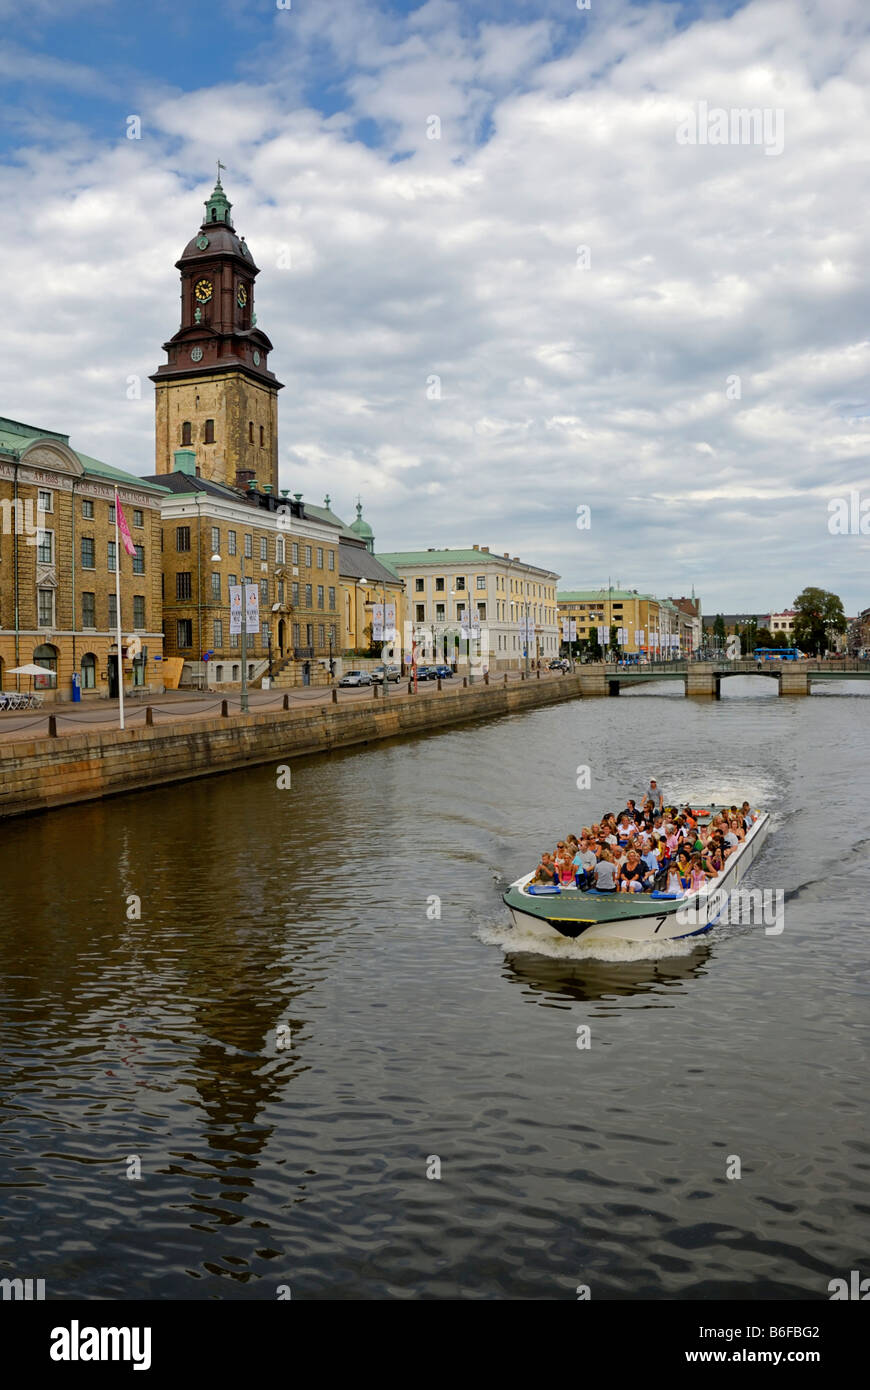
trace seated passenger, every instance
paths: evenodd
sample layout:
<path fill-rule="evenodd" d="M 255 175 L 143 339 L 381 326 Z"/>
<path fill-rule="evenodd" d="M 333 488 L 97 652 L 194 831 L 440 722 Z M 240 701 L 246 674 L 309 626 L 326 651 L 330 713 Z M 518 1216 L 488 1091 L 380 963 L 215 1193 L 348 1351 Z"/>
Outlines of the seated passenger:
<path fill-rule="evenodd" d="M 574 886 L 574 870 L 572 861 L 573 857 L 568 851 L 564 841 L 558 843 L 555 863 L 558 874 L 560 885 L 565 886 Z"/>
<path fill-rule="evenodd" d="M 589 842 L 585 837 L 580 840 L 580 847 L 573 861 L 577 886 L 581 888 L 587 888 L 591 885 L 593 871 L 597 863 L 597 857 L 594 851 L 590 847 Z"/>
<path fill-rule="evenodd" d="M 646 885 L 646 877 L 643 864 L 634 849 L 628 851 L 626 859 L 619 872 L 619 892 L 642 892 Z"/>
<path fill-rule="evenodd" d="M 694 854 L 691 861 L 690 881 L 689 886 L 691 891 L 699 891 L 703 887 L 707 880 L 707 876 L 704 871 L 700 854 Z"/>
<path fill-rule="evenodd" d="M 550 854 L 545 852 L 537 868 L 534 876 L 532 882 L 537 885 L 551 886 L 557 882 L 557 874 L 556 869 Z"/>
<path fill-rule="evenodd" d="M 616 891 L 616 877 L 614 867 L 611 861 L 609 849 L 605 848 L 602 852 L 602 856 L 597 863 L 594 872 L 595 886 L 598 892 L 612 893 Z"/>

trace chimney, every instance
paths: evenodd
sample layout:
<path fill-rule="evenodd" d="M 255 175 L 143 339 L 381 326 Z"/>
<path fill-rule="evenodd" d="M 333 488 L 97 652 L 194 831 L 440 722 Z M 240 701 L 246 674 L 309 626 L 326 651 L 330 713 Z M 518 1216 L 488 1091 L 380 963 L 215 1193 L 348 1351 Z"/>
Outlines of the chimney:
<path fill-rule="evenodd" d="M 480 546 L 477 544 L 473 544 L 473 550 L 478 551 L 480 550 Z"/>
<path fill-rule="evenodd" d="M 236 470 L 236 488 L 242 491 L 250 488 L 250 482 L 255 479 L 255 474 L 253 470 L 245 469 Z"/>
<path fill-rule="evenodd" d="M 488 546 L 481 546 L 480 548 L 482 552 L 489 553 L 490 547 Z"/>
<path fill-rule="evenodd" d="M 194 450 L 178 450 L 174 452 L 174 466 L 176 471 L 192 476 L 194 476 L 199 472 L 195 465 L 195 460 L 196 456 Z"/>
<path fill-rule="evenodd" d="M 502 557 L 509 560 L 511 558 L 509 552 L 504 552 Z"/>

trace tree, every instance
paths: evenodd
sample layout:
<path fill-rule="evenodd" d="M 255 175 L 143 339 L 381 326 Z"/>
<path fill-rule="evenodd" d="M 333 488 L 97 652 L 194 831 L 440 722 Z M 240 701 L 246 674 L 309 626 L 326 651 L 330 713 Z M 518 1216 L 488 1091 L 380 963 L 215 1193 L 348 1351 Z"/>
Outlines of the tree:
<path fill-rule="evenodd" d="M 774 646 L 775 644 L 773 636 L 770 630 L 766 627 L 760 627 L 757 631 L 757 638 L 756 645 L 760 647 L 767 648 Z"/>
<path fill-rule="evenodd" d="M 612 625 L 609 632 L 609 647 L 611 652 L 618 651 L 618 631 L 617 627 Z"/>
<path fill-rule="evenodd" d="M 794 642 L 800 649 L 822 656 L 830 644 L 830 637 L 835 633 L 844 632 L 847 626 L 841 599 L 832 592 L 808 585 L 794 601 L 796 613 L 794 625 Z"/>
<path fill-rule="evenodd" d="M 723 614 L 718 614 L 714 622 L 713 629 L 714 637 L 720 641 L 724 647 L 726 637 L 726 632 Z"/>

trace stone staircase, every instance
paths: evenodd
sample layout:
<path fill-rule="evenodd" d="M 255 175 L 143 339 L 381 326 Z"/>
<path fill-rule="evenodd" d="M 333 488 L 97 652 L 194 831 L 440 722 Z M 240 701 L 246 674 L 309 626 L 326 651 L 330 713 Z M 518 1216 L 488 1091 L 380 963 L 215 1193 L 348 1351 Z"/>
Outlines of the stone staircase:
<path fill-rule="evenodd" d="M 289 656 L 278 662 L 273 662 L 273 675 L 271 685 L 271 689 L 284 689 L 299 688 L 304 685 L 303 673 L 304 661 Z M 328 661 L 310 657 L 308 661 L 310 672 L 310 679 L 309 683 L 311 687 L 330 687 L 332 680 L 329 673 Z"/>

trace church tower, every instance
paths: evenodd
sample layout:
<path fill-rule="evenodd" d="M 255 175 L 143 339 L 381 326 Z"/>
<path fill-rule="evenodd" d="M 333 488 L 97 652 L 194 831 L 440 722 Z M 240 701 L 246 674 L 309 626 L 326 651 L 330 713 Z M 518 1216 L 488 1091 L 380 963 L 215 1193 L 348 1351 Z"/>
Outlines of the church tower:
<path fill-rule="evenodd" d="M 267 365 L 272 343 L 257 325 L 254 309 L 254 282 L 259 272 L 245 241 L 233 228 L 230 203 L 220 183 L 221 164 L 199 233 L 188 243 L 176 265 L 181 277 L 181 327 L 164 346 L 169 358 L 150 379 L 155 383 L 157 475 L 183 468 L 206 479 L 247 490 L 252 480 L 259 491 L 278 492 L 277 394 L 281 386 Z"/>

